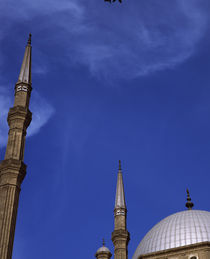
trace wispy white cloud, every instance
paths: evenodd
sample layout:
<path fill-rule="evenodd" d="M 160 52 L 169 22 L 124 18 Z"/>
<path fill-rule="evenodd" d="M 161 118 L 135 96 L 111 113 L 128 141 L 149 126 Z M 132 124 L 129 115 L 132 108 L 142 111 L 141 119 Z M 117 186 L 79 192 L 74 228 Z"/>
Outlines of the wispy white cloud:
<path fill-rule="evenodd" d="M 11 105 L 11 99 L 10 99 L 8 94 L 6 88 L 2 87 L 0 87 L 0 112 L 1 110 L 0 119 L 0 147 L 2 147 L 6 145 L 7 141 L 8 132 L 7 117 L 8 112 Z"/>
<path fill-rule="evenodd" d="M 33 65 L 33 74 L 42 75 L 47 75 L 45 74 L 49 71 L 47 66 L 42 64 L 38 65 L 37 63 L 34 67 Z"/>
<path fill-rule="evenodd" d="M 86 44 L 79 43 L 82 55 L 77 59 L 88 65 L 92 73 L 96 75 L 130 78 L 147 74 L 156 71 L 172 67 L 184 61 L 191 56 L 194 52 L 197 44 L 204 34 L 206 27 L 207 18 L 201 6 L 198 5 L 198 1 L 185 1 L 185 4 L 181 1 L 176 0 L 174 4 L 163 1 L 156 6 L 153 1 L 149 1 L 150 7 L 141 0 L 142 6 L 136 3 L 136 10 L 130 10 L 131 18 L 124 13 L 112 18 L 112 28 L 106 26 L 102 32 L 96 23 L 95 28 L 95 37 L 87 37 Z M 97 51 L 99 46 L 107 51 Z M 90 46 L 95 50 L 90 53 Z M 114 15 L 111 11 L 111 16 Z"/>
<path fill-rule="evenodd" d="M 38 92 L 34 91 L 33 90 L 33 95 L 31 101 L 30 108 L 32 112 L 33 110 L 33 118 L 31 124 L 28 129 L 28 136 L 31 136 L 39 132 L 41 128 L 45 125 L 52 116 L 55 111 L 52 105 L 47 102 L 46 99 L 45 99 L 38 94 Z"/>
<path fill-rule="evenodd" d="M 121 4 L 115 4 L 111 5 L 102 1 L 67 0 L 57 1 L 32 1 L 21 0 L 22 5 L 21 11 L 24 15 L 18 15 L 17 8 L 20 12 L 19 4 L 12 0 L 13 5 L 8 3 L 3 6 L 9 12 L 11 22 L 27 19 L 31 23 L 42 21 L 42 26 L 37 26 L 33 28 L 38 35 L 45 27 L 45 49 L 49 42 L 54 49 L 53 56 L 59 55 L 58 61 L 61 62 L 68 59 L 69 63 L 75 63 L 87 66 L 92 75 L 101 78 L 109 80 L 124 78 L 128 79 L 149 74 L 153 72 L 173 67 L 185 61 L 195 53 L 196 47 L 206 32 L 208 24 L 208 12 L 206 12 L 206 2 L 209 0 L 178 0 L 170 1 L 166 0 L 160 1 L 152 0 L 132 1 L 126 0 Z M 44 60 L 50 58 L 50 49 L 49 55 L 43 56 Z"/>
<path fill-rule="evenodd" d="M 28 132 L 28 136 L 31 136 L 39 132 L 42 127 L 47 123 L 53 114 L 54 113 L 54 109 L 52 105 L 50 104 L 42 97 L 35 91 L 33 91 L 33 94 L 31 100 L 30 108 L 33 113 L 33 118 L 31 123 L 27 131 Z M 8 133 L 7 116 L 9 109 L 13 105 L 13 101 L 11 95 L 7 89 L 10 89 L 2 86 L 0 88 L 0 143 L 0 147 L 7 145 Z"/>
<path fill-rule="evenodd" d="M 69 37 L 64 37 L 65 40 L 70 40 L 70 46 L 65 50 L 68 51 L 70 60 L 87 66 L 92 74 L 97 77 L 109 80 L 116 78 L 125 78 L 129 79 L 172 67 L 185 61 L 194 54 L 197 45 L 204 35 L 207 28 L 208 17 L 203 3 L 197 0 L 189 1 L 176 0 L 172 2 L 164 0 L 158 3 L 154 0 L 149 1 L 143 0 L 124 3 L 124 7 L 119 7 L 113 6 L 105 10 L 105 5 L 94 8 L 93 1 L 89 1 L 86 5 L 80 1 L 81 6 L 85 7 L 82 16 L 74 26 L 74 30 L 72 33 L 71 18 L 60 23 L 60 24 Z M 80 31 L 81 23 L 87 30 Z M 77 27 L 79 30 L 75 33 Z"/>

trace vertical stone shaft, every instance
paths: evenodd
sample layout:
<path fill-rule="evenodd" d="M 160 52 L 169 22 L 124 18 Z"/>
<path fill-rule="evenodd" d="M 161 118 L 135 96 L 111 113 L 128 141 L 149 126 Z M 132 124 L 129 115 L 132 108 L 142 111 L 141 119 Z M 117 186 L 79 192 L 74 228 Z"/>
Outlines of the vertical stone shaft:
<path fill-rule="evenodd" d="M 128 257 L 128 251 L 127 249 L 128 243 L 130 239 L 130 235 L 128 231 L 127 230 L 127 221 L 126 223 L 127 216 L 127 212 L 125 200 L 124 190 L 122 174 L 121 168 L 121 164 L 120 163 L 118 174 L 117 185 L 116 196 L 114 214 L 114 222 L 115 222 L 114 226 L 114 230 L 112 234 L 112 239 L 114 246 L 114 259 L 127 259 Z"/>
<path fill-rule="evenodd" d="M 21 184 L 26 174 L 26 166 L 23 162 L 26 130 L 31 121 L 32 115 L 29 109 L 30 94 L 32 89 L 31 84 L 31 34 L 30 36 L 25 51 L 24 57 L 19 77 L 15 87 L 15 99 L 14 106 L 9 110 L 8 117 L 9 132 L 8 137 L 8 141 L 4 160 L 0 163 L 0 259 L 11 259 L 12 257 L 13 244 L 15 231 L 16 221 Z"/>
<path fill-rule="evenodd" d="M 26 170 L 26 167 L 23 162 L 13 159 L 3 160 L 0 166 L 0 230 L 1 228 L 0 235 L 0 259 L 10 259 L 12 256 L 12 250 L 14 237 L 16 220 L 18 204 L 19 199 L 20 187 L 21 183 L 24 178 Z"/>
<path fill-rule="evenodd" d="M 19 190 L 16 190 L 18 189 L 14 187 L 8 188 L 10 187 L 5 187 L 5 188 L 1 190 L 1 194 L 3 194 L 5 198 L 5 200 L 3 204 L 4 208 L 8 211 L 7 215 L 1 215 L 3 216 L 2 221 L 2 230 L 0 238 L 0 243 L 4 242 L 4 244 L 9 244 L 7 245 L 3 245 L 1 248 L 1 258 L 11 258 L 14 234 L 15 225 L 14 222 L 16 221 L 17 207 L 18 206 Z"/>

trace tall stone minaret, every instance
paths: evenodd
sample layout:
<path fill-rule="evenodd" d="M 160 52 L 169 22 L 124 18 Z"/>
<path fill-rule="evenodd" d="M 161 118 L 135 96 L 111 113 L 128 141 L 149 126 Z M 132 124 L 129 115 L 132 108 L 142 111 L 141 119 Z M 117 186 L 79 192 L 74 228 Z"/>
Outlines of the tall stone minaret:
<path fill-rule="evenodd" d="M 12 259 L 12 254 L 14 237 L 19 196 L 21 185 L 26 173 L 26 166 L 23 162 L 26 130 L 30 123 L 32 118 L 32 114 L 29 109 L 29 101 L 32 88 L 31 85 L 31 35 L 30 33 L 26 48 L 18 80 L 15 86 L 15 95 L 14 106 L 9 111 L 7 120 L 9 125 L 8 142 L 5 157 L 0 166 L 0 259 Z"/>
<path fill-rule="evenodd" d="M 128 231 L 127 230 L 126 217 L 127 219 L 127 211 L 126 207 L 124 190 L 122 173 L 121 166 L 121 161 L 119 161 L 119 167 L 117 180 L 116 197 L 115 201 L 114 218 L 114 230 L 112 234 L 112 239 L 114 246 L 114 259 L 127 259 L 128 257 L 128 251 L 127 249 L 128 243 L 130 239 L 130 235 Z"/>

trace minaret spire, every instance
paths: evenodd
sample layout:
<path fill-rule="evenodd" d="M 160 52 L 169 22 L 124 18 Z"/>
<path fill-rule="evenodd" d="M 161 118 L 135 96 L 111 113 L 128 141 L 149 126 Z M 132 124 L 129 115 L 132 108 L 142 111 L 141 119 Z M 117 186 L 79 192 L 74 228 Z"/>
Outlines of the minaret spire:
<path fill-rule="evenodd" d="M 117 182 L 116 194 L 115 203 L 115 208 L 122 208 L 126 209 L 125 197 L 124 190 L 123 180 L 122 173 L 121 165 L 121 161 L 119 159 L 119 166 Z"/>
<path fill-rule="evenodd" d="M 31 45 L 31 39 L 32 35 L 33 34 L 29 33 L 28 44 L 29 45 Z"/>
<path fill-rule="evenodd" d="M 24 56 L 18 80 L 15 86 L 15 97 L 14 106 L 9 111 L 7 120 L 9 125 L 8 141 L 4 160 L 0 163 L 0 259 L 12 259 L 12 253 L 15 229 L 17 212 L 21 185 L 26 173 L 26 166 L 23 161 L 24 157 L 25 140 L 27 127 L 29 126 L 32 118 L 32 114 L 29 109 L 29 101 L 32 88 L 31 85 L 31 34 L 29 37 Z"/>
<path fill-rule="evenodd" d="M 25 51 L 23 60 L 20 72 L 17 83 L 16 85 L 20 86 L 20 84 L 26 84 L 31 86 L 31 54 L 32 50 L 31 43 L 31 34 L 29 34 L 29 36 Z M 21 87 L 17 88 L 20 89 L 20 88 Z"/>
<path fill-rule="evenodd" d="M 130 239 L 130 235 L 128 231 L 127 230 L 127 210 L 126 206 L 124 189 L 122 171 L 121 165 L 121 161 L 119 161 L 119 167 L 117 179 L 116 195 L 115 200 L 114 216 L 114 220 L 115 224 L 113 233 L 112 234 L 112 239 L 114 246 L 114 259 L 127 259 L 128 257 L 128 251 L 127 249 L 128 243 Z"/>
<path fill-rule="evenodd" d="M 122 170 L 121 165 L 121 160 L 119 160 L 119 167 L 118 171 L 121 171 Z"/>

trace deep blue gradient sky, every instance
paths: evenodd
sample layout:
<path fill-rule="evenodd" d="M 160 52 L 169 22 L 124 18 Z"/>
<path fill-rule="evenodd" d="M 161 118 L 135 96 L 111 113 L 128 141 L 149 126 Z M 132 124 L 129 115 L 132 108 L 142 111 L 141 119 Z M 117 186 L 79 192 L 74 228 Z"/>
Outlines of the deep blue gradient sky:
<path fill-rule="evenodd" d="M 25 162 L 28 166 L 27 175 L 22 186 L 15 238 L 13 259 L 42 259 L 93 258 L 104 237 L 107 245 L 113 254 L 111 235 L 113 229 L 113 213 L 118 164 L 118 160 L 122 159 L 122 164 L 128 212 L 128 229 L 131 235 L 129 246 L 129 258 L 131 258 L 139 242 L 151 227 L 166 216 L 185 209 L 186 188 L 189 188 L 196 209 L 210 210 L 209 196 L 210 168 L 210 36 L 210 0 L 123 0 L 122 5 L 117 2 L 110 4 L 101 0 L 38 0 L 34 1 L 20 0 L 9 0 L 0 2 L 0 136 L 0 155 L 3 160 L 8 130 L 6 118 L 9 107 L 13 106 L 14 86 L 17 80 L 29 32 L 32 32 L 33 60 L 33 88 L 30 108 L 33 113 L 33 120 L 28 132 L 25 153 Z"/>

